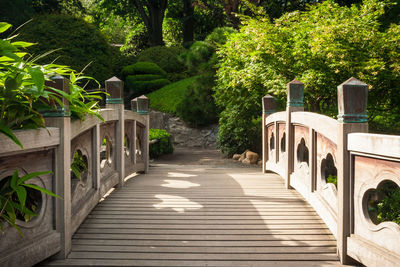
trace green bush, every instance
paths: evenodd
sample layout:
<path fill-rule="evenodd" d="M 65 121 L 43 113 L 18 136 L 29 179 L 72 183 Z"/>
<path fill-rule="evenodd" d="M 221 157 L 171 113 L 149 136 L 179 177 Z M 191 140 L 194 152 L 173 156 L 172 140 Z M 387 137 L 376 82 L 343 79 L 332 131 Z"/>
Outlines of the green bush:
<path fill-rule="evenodd" d="M 130 75 L 128 76 L 131 81 L 149 81 L 161 79 L 165 78 L 164 76 L 153 74 L 140 74 L 138 75 Z"/>
<path fill-rule="evenodd" d="M 197 76 L 194 76 L 168 85 L 162 88 L 147 95 L 150 100 L 150 106 L 152 109 L 171 114 L 177 114 L 176 109 L 178 104 L 185 98 L 185 94 L 189 86 L 196 80 Z"/>
<path fill-rule="evenodd" d="M 159 75 L 163 77 L 166 77 L 166 72 L 156 64 L 151 62 L 137 62 L 137 63 L 123 67 L 121 74 L 122 78 L 124 79 L 129 75 L 133 75 L 150 74 Z"/>
<path fill-rule="evenodd" d="M 37 43 L 37 45 L 31 48 L 28 52 L 38 55 L 54 49 L 61 49 L 38 61 L 38 63 L 47 63 L 55 60 L 55 63 L 69 66 L 76 71 L 82 71 L 84 67 L 91 63 L 85 70 L 85 74 L 93 77 L 102 83 L 114 75 L 114 71 L 115 61 L 118 56 L 118 49 L 114 49 L 108 43 L 103 35 L 92 25 L 81 19 L 65 15 L 55 14 L 50 15 L 45 15 L 34 17 L 32 21 L 20 29 L 18 39 Z"/>
<path fill-rule="evenodd" d="M 143 95 L 141 94 L 146 94 L 161 88 L 171 83 L 166 79 L 159 79 L 146 81 L 144 80 L 138 80 L 137 81 L 136 76 L 132 76 L 130 75 L 126 78 L 125 85 L 125 90 L 134 92 L 136 96 Z"/>
<path fill-rule="evenodd" d="M 177 115 L 183 120 L 192 126 L 195 127 L 205 126 L 218 121 L 218 115 L 217 111 L 212 94 L 212 88 L 214 85 L 214 77 L 211 73 L 207 73 L 200 76 L 191 84 L 189 86 L 185 94 L 185 98 L 177 105 L 176 110 Z"/>
<path fill-rule="evenodd" d="M 185 66 L 179 62 L 178 57 L 181 53 L 185 51 L 185 49 L 181 47 L 174 47 L 156 46 L 147 49 L 141 52 L 138 56 L 138 62 L 152 62 L 156 64 L 168 73 L 180 73 L 185 71 Z"/>
<path fill-rule="evenodd" d="M 152 158 L 156 158 L 161 155 L 165 154 L 169 154 L 173 153 L 173 144 L 171 135 L 165 130 L 159 129 L 154 129 L 150 128 L 149 133 L 149 137 L 150 141 L 157 139 L 158 139 L 158 142 L 153 143 L 149 145 L 150 157 Z"/>
<path fill-rule="evenodd" d="M 400 85 L 396 80 L 400 79 L 400 61 L 398 45 L 400 41 L 400 25 L 392 25 L 388 30 L 380 31 L 379 19 L 384 13 L 385 2 L 376 0 L 366 0 L 362 6 L 342 7 L 329 0 L 308 7 L 308 11 L 288 13 L 272 23 L 269 19 L 248 19 L 240 32 L 229 36 L 228 41 L 217 53 L 220 60 L 215 91 L 216 104 L 221 108 L 219 135 L 220 148 L 231 153 L 237 153 L 245 148 L 254 147 L 259 139 L 252 139 L 261 135 L 261 128 L 254 125 L 255 119 L 261 117 L 261 97 L 267 94 L 275 95 L 281 102 L 286 102 L 286 84 L 295 78 L 305 83 L 305 108 L 311 111 L 323 113 L 335 117 L 337 113 L 337 86 L 353 76 L 370 85 L 368 110 L 371 121 L 375 116 L 387 113 L 396 114 L 391 122 L 399 121 Z M 252 130 L 258 131 L 251 134 Z"/>

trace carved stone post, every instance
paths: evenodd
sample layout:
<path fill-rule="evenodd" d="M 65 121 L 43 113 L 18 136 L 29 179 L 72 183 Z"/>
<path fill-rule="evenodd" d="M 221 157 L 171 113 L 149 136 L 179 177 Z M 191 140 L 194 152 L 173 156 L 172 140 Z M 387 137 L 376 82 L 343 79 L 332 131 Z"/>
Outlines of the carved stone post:
<path fill-rule="evenodd" d="M 268 160 L 268 152 L 269 152 L 267 131 L 266 124 L 266 118 L 271 114 L 275 112 L 276 104 L 274 97 L 270 95 L 267 95 L 262 98 L 263 115 L 262 113 L 262 137 L 263 135 L 262 144 L 262 164 L 263 162 L 262 168 L 262 172 L 266 174 L 266 163 Z"/>
<path fill-rule="evenodd" d="M 291 113 L 298 111 L 304 111 L 303 103 L 304 91 L 304 84 L 299 81 L 295 79 L 287 84 L 287 106 L 286 110 L 287 115 L 286 122 L 286 138 L 287 156 L 286 171 L 285 184 L 286 188 L 291 189 L 290 182 L 290 176 L 294 169 L 294 155 L 295 151 L 294 146 L 294 128 L 291 122 Z"/>
<path fill-rule="evenodd" d="M 45 118 L 45 123 L 47 127 L 56 127 L 60 129 L 60 144 L 55 150 L 55 168 L 54 173 L 55 193 L 61 197 L 61 199 L 55 199 L 55 221 L 56 231 L 60 233 L 61 237 L 61 250 L 57 257 L 65 260 L 71 249 L 71 240 L 72 236 L 71 229 L 71 179 L 70 175 L 71 155 L 71 146 L 69 102 L 63 96 L 62 98 L 63 106 L 57 106 L 56 109 L 43 111 L 42 113 Z M 69 94 L 69 80 L 61 76 L 57 75 L 52 78 L 52 81 L 46 81 L 46 85 L 65 92 Z"/>
<path fill-rule="evenodd" d="M 106 91 L 109 94 L 106 98 L 106 107 L 117 110 L 119 115 L 119 119 L 116 126 L 116 140 L 115 144 L 116 146 L 116 161 L 117 171 L 119 174 L 119 187 L 123 187 L 125 175 L 124 160 L 125 160 L 124 153 L 124 140 L 125 132 L 124 125 L 125 127 L 124 118 L 123 90 L 123 82 L 115 76 L 105 81 L 105 85 Z"/>
<path fill-rule="evenodd" d="M 337 247 L 339 256 L 342 264 L 347 264 L 351 262 L 351 258 L 347 256 L 347 237 L 351 235 L 352 213 L 351 201 L 352 194 L 351 169 L 351 161 L 350 154 L 347 149 L 347 138 L 349 133 L 356 132 L 368 132 L 368 127 L 366 111 L 368 89 L 368 85 L 352 77 L 350 79 L 338 86 L 338 108 L 339 112 L 338 119 L 338 149 L 337 153 L 338 165 L 337 171 L 338 177 L 338 218 L 337 223 L 338 227 L 337 236 Z"/>
<path fill-rule="evenodd" d="M 149 129 L 150 121 L 149 112 L 150 100 L 144 95 L 143 95 L 137 98 L 137 113 L 144 116 L 146 121 L 145 126 L 143 134 L 143 155 L 145 167 L 145 173 L 148 173 L 149 167 Z"/>

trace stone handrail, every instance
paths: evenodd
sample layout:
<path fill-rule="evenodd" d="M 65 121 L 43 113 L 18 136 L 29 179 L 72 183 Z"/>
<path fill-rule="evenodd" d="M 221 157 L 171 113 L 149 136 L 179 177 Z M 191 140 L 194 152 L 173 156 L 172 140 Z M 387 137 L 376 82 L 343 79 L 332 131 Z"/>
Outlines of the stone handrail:
<path fill-rule="evenodd" d="M 368 130 L 366 111 L 367 85 L 352 78 L 338 86 L 338 104 L 339 110 L 338 121 L 323 115 L 303 111 L 303 96 L 304 84 L 295 80 L 289 83 L 287 88 L 288 98 L 286 111 L 274 113 L 275 105 L 274 98 L 268 95 L 263 98 L 263 172 L 272 171 L 279 174 L 284 180 L 287 187 L 296 189 L 309 202 L 324 221 L 337 239 L 338 254 L 342 263 L 351 263 L 354 259 L 366 265 L 376 265 L 383 264 L 387 266 L 400 262 L 400 250 L 395 240 L 399 240 L 400 226 L 393 222 L 385 222 L 375 225 L 366 211 L 369 193 L 385 182 L 390 181 L 400 186 L 400 137 L 367 134 Z M 333 184 L 336 176 L 337 185 Z"/>
<path fill-rule="evenodd" d="M 47 129 L 15 131 L 15 135 L 23 143 L 23 150 L 4 135 L 0 135 L 0 181 L 11 175 L 16 168 L 21 173 L 52 170 L 52 174 L 42 175 L 31 180 L 29 182 L 45 188 L 58 194 L 63 199 L 55 199 L 45 194 L 41 193 L 35 195 L 38 206 L 38 215 L 28 222 L 17 220 L 23 237 L 19 237 L 17 231 L 10 227 L 6 227 L 4 234 L 0 237 L 0 266 L 31 266 L 55 254 L 60 258 L 64 258 L 70 253 L 72 236 L 86 217 L 108 191 L 116 186 L 120 187 L 124 185 L 125 179 L 136 172 L 148 172 L 149 158 L 148 138 L 149 130 L 149 116 L 146 109 L 136 112 L 124 109 L 122 102 L 123 86 L 122 81 L 113 78 L 105 82 L 108 95 L 106 108 L 100 111 L 104 121 L 94 116 L 89 116 L 83 121 L 78 120 L 72 121 L 67 114 L 53 114 L 45 118 Z M 76 153 L 80 155 L 88 169 L 82 172 L 80 179 L 74 176 L 70 169 Z M 60 90 L 66 90 L 66 79 L 62 77 L 57 77 L 61 82 L 56 82 Z"/>

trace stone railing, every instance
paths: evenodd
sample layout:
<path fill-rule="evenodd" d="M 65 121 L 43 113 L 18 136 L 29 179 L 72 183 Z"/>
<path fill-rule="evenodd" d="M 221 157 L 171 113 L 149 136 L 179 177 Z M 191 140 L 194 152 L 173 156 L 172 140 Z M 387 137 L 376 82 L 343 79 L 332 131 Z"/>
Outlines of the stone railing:
<path fill-rule="evenodd" d="M 24 146 L 23 150 L 4 135 L 0 135 L 0 181 L 10 176 L 16 169 L 21 173 L 28 173 L 51 170 L 52 174 L 42 175 L 29 181 L 56 193 L 63 199 L 56 199 L 45 194 L 32 191 L 28 196 L 28 201 L 35 201 L 38 215 L 28 222 L 17 220 L 22 233 L 22 238 L 14 228 L 8 226 L 0 237 L 0 266 L 31 266 L 55 254 L 60 258 L 65 258 L 71 250 L 71 237 L 86 217 L 104 195 L 115 186 L 123 187 L 125 179 L 137 172 L 147 172 L 149 164 L 148 143 L 149 126 L 148 101 L 145 97 L 135 99 L 132 104 L 133 111 L 124 109 L 122 96 L 123 92 L 123 83 L 115 77 L 106 81 L 107 103 L 106 108 L 100 111 L 104 121 L 94 116 L 89 116 L 83 121 L 71 121 L 68 110 L 68 103 L 64 101 L 64 107 L 56 112 L 46 114 L 46 129 L 19 131 L 14 132 Z M 78 156 L 86 167 L 78 179 L 71 171 L 71 164 L 74 160 L 74 156 Z M 68 90 L 68 81 L 62 77 L 56 77 L 52 86 L 64 91 Z"/>
<path fill-rule="evenodd" d="M 353 259 L 366 264 L 392 263 L 399 259 L 400 251 L 394 240 L 399 239 L 400 226 L 393 222 L 384 222 L 378 225 L 373 224 L 366 210 L 368 210 L 367 203 L 372 197 L 367 194 L 384 182 L 389 180 L 400 186 L 400 171 L 399 159 L 400 137 L 366 134 L 368 128 L 366 110 L 368 85 L 352 78 L 338 86 L 338 100 L 339 114 L 337 120 L 316 113 L 304 112 L 303 103 L 304 84 L 295 80 L 289 83 L 287 87 L 288 98 L 286 112 L 275 112 L 274 98 L 268 95 L 263 98 L 263 172 L 272 171 L 280 175 L 285 181 L 287 188 L 295 188 L 309 202 L 324 221 L 337 239 L 338 253 L 342 263 L 349 263 Z"/>

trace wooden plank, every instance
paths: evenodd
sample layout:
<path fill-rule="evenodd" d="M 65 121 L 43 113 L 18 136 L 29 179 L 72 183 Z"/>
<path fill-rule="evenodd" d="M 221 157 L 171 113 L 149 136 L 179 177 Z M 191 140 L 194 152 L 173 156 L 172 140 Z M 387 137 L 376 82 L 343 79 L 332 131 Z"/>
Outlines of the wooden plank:
<path fill-rule="evenodd" d="M 76 233 L 83 234 L 117 234 L 156 235 L 219 235 L 228 235 L 232 236 L 243 235 L 296 235 L 330 235 L 330 231 L 327 229 L 271 229 L 257 230 L 247 229 L 243 230 L 229 229 L 231 230 L 219 229 L 215 230 L 205 229 L 198 230 L 194 229 L 141 229 L 111 228 L 113 229 L 105 228 L 100 229 L 98 228 L 80 228 Z"/>
<path fill-rule="evenodd" d="M 324 223 L 292 224 L 282 224 L 270 225 L 266 226 L 265 224 L 240 224 L 232 225 L 222 224 L 218 225 L 206 224 L 148 224 L 116 223 L 85 223 L 81 225 L 81 228 L 100 229 L 158 229 L 162 230 L 173 229 L 180 230 L 184 229 L 199 230 L 209 229 L 208 230 L 230 229 L 239 230 L 239 229 L 246 230 L 253 230 L 257 229 L 259 230 L 282 229 L 298 229 L 296 230 L 305 229 L 329 229 Z"/>
<path fill-rule="evenodd" d="M 94 214 L 90 214 L 87 218 L 98 218 L 109 219 L 113 218 L 122 219 L 145 219 L 149 220 L 154 219 L 165 220 L 169 219 L 176 220 L 182 219 L 187 220 L 201 220 L 199 219 L 208 220 L 249 220 L 276 219 L 280 220 L 295 219 L 319 219 L 318 215 L 286 215 L 288 214 L 283 215 L 253 216 L 252 215 L 246 216 L 233 216 L 207 215 L 201 216 L 203 215 L 193 216 L 187 216 L 183 214 L 169 215 L 163 215 L 159 214 L 153 215 L 140 215 L 118 214 L 107 214 L 109 215 L 104 214 L 98 215 Z"/>
<path fill-rule="evenodd" d="M 150 266 L 154 267 L 173 266 L 202 267 L 207 266 L 211 267 L 215 266 L 224 267 L 241 267 L 245 266 L 260 267 L 298 267 L 299 265 L 313 267 L 325 267 L 338 266 L 341 264 L 336 261 L 303 261 L 299 262 L 298 260 L 277 262 L 278 261 L 258 261 L 249 259 L 241 261 L 233 261 L 229 260 L 227 261 L 197 260 L 160 260 L 156 259 L 148 260 L 127 260 L 119 259 L 115 260 L 111 259 L 69 259 L 65 260 L 53 261 L 45 264 L 48 266 L 99 266 L 137 266 L 146 267 Z"/>
<path fill-rule="evenodd" d="M 151 260 L 155 259 L 176 260 L 203 260 L 205 257 L 209 260 L 246 260 L 250 259 L 255 260 L 267 260 L 271 261 L 288 260 L 299 260 L 297 261 L 306 260 L 336 260 L 337 256 L 336 253 L 320 253 L 316 254 L 304 253 L 288 254 L 284 253 L 276 254 L 261 254 L 251 253 L 247 254 L 243 253 L 230 254 L 194 253 L 136 253 L 111 252 L 71 252 L 67 258 L 73 259 L 75 258 L 98 259 L 146 259 Z"/>
<path fill-rule="evenodd" d="M 249 220 L 190 220 L 171 220 L 149 219 L 117 219 L 113 218 L 111 219 L 87 218 L 86 221 L 88 223 L 96 223 L 129 224 L 142 223 L 150 225 L 191 225 L 195 224 L 210 225 L 224 225 L 228 224 L 237 225 L 250 225 L 248 224 L 257 225 L 263 225 L 267 227 L 270 225 L 291 224 L 301 224 L 320 223 L 324 222 L 320 219 L 302 219 L 304 218 L 290 220 L 288 219 L 283 222 L 279 219 Z"/>
<path fill-rule="evenodd" d="M 232 253 L 265 254 L 291 254 L 298 253 L 303 254 L 308 253 L 312 254 L 323 253 L 336 253 L 336 246 L 322 247 L 301 246 L 285 247 L 280 246 L 270 247 L 210 247 L 206 246 L 202 247 L 186 247 L 164 246 L 160 247 L 150 246 L 120 246 L 116 245 L 112 246 L 102 245 L 74 245 L 72 251 L 77 252 L 119 252 L 142 253 L 193 253 L 197 254 L 202 253 L 214 253 L 212 254 L 220 253 L 227 254 Z"/>
<path fill-rule="evenodd" d="M 76 238 L 72 240 L 74 245 L 102 245 L 113 246 L 117 245 L 122 246 L 168 246 L 183 247 L 188 246 L 197 247 L 201 247 L 205 246 L 210 247 L 278 247 L 301 246 L 310 246 L 314 247 L 321 246 L 336 246 L 336 240 L 303 240 L 299 241 L 293 240 L 254 240 L 250 241 L 246 240 L 226 241 L 217 241 L 213 240 L 205 241 L 193 240 L 189 240 L 184 242 L 177 240 L 132 240 L 126 239 L 122 240 L 118 239 L 88 239 Z"/>
<path fill-rule="evenodd" d="M 315 216 L 317 212 L 313 211 L 300 211 L 302 210 L 286 212 L 288 211 L 238 211 L 234 212 L 224 211 L 203 211 L 198 208 L 191 210 L 190 208 L 184 211 L 184 216 L 200 216 L 242 216 L 276 216 L 285 215 L 289 213 L 292 216 Z M 177 211 L 171 210 L 171 208 L 167 208 L 163 209 L 146 211 L 123 211 L 124 215 L 130 215 L 141 216 L 150 215 L 165 216 L 169 215 L 173 216 L 177 214 Z M 93 210 L 92 215 L 117 215 L 121 214 L 121 211 L 109 210 Z"/>
<path fill-rule="evenodd" d="M 218 240 L 243 241 L 247 240 L 251 241 L 262 240 L 294 240 L 298 241 L 305 240 L 336 240 L 330 234 L 300 235 L 302 234 L 294 235 L 290 234 L 288 235 L 282 234 L 276 235 L 272 234 L 254 235 L 248 235 L 244 234 L 232 236 L 233 235 L 157 235 L 141 234 L 143 235 L 135 234 L 109 234 L 95 233 L 91 234 L 87 233 L 77 233 L 73 236 L 76 238 L 95 239 L 116 239 L 123 240 L 127 239 L 134 240 L 138 239 L 141 240 L 179 240 L 183 241 L 194 240 Z"/>

